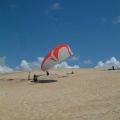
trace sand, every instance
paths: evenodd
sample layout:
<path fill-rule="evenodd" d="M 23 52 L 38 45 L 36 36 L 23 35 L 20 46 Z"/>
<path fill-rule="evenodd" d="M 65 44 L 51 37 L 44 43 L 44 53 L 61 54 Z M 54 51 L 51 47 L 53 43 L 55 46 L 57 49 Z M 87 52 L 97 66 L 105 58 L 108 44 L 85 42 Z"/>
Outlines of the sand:
<path fill-rule="evenodd" d="M 53 69 L 49 70 L 51 76 L 47 76 L 41 70 L 31 71 L 31 80 L 28 80 L 28 71 L 24 71 L 5 74 L 0 75 L 0 120 L 120 120 L 120 70 L 111 70 L 95 69 L 82 68 L 78 69 Z M 43 75 L 38 78 L 40 82 L 34 83 L 32 79 L 33 74 Z M 74 74 L 66 74 L 72 72 L 70 71 L 74 71 Z"/>

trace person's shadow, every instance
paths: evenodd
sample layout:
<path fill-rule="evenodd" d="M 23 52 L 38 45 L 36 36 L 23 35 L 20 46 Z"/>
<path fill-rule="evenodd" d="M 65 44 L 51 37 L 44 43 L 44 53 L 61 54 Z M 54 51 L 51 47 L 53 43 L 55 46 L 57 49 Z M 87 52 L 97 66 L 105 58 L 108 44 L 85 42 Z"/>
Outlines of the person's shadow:
<path fill-rule="evenodd" d="M 34 81 L 34 80 L 30 82 L 39 83 L 48 83 L 57 82 L 57 80 L 40 80 Z"/>

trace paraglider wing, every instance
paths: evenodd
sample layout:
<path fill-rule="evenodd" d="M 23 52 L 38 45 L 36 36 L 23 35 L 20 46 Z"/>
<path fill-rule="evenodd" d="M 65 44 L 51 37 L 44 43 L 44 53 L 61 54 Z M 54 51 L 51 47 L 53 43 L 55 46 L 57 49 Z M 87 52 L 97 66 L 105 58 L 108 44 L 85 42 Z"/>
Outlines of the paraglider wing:
<path fill-rule="evenodd" d="M 48 54 L 44 59 L 41 65 L 41 69 L 44 71 L 46 71 L 54 66 L 67 58 L 73 54 L 70 48 L 67 44 L 61 44 L 59 45 L 49 52 Z"/>

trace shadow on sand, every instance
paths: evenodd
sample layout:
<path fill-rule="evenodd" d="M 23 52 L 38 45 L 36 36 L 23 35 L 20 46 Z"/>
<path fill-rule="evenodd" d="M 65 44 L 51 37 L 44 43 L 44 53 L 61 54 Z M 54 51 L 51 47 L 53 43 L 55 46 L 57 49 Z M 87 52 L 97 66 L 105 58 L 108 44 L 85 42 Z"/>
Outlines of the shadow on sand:
<path fill-rule="evenodd" d="M 57 82 L 57 80 L 40 80 L 36 81 L 32 80 L 31 82 L 36 83 L 48 83 Z"/>
<path fill-rule="evenodd" d="M 13 81 L 15 79 L 8 79 L 8 81 Z"/>
<path fill-rule="evenodd" d="M 106 69 L 102 71 L 111 71 L 120 70 L 120 69 L 113 69 L 115 70 L 111 69 Z"/>

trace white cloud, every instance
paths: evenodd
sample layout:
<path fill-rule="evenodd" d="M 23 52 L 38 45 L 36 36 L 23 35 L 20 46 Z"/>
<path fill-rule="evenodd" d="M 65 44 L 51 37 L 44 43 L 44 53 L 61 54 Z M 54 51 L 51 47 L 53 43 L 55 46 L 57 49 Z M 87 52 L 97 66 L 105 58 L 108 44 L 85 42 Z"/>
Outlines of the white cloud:
<path fill-rule="evenodd" d="M 87 64 L 93 64 L 93 62 L 89 59 L 90 60 L 86 60 L 82 63 Z"/>
<path fill-rule="evenodd" d="M 13 69 L 8 67 L 9 66 L 0 66 L 0 73 L 7 73 L 15 71 Z"/>
<path fill-rule="evenodd" d="M 54 66 L 54 68 L 58 69 L 59 68 L 80 68 L 80 67 L 76 65 L 72 66 L 70 66 L 65 62 L 61 62 L 61 63 Z"/>
<path fill-rule="evenodd" d="M 101 61 L 100 60 L 95 68 L 112 68 L 113 65 L 115 68 L 120 68 L 120 62 L 118 61 L 117 60 L 115 57 L 110 58 L 112 59 L 106 61 L 105 63 Z"/>
<path fill-rule="evenodd" d="M 70 61 L 78 61 L 79 59 L 79 57 L 74 56 L 70 58 Z"/>
<path fill-rule="evenodd" d="M 43 59 L 43 57 L 38 57 L 38 60 L 33 62 L 27 62 L 26 60 L 22 60 L 19 66 L 16 66 L 16 70 L 31 70 L 40 69 L 40 66 Z"/>
<path fill-rule="evenodd" d="M 29 64 L 26 60 L 22 60 L 22 63 L 21 61 L 20 66 L 17 66 L 16 69 L 19 70 L 31 70 L 29 66 Z"/>
<path fill-rule="evenodd" d="M 41 65 L 42 62 L 44 58 L 42 57 L 38 57 L 37 61 L 31 62 L 26 61 L 28 60 L 22 60 L 20 64 L 21 65 L 16 66 L 15 69 L 13 69 L 7 66 L 5 62 L 6 61 L 6 57 L 0 57 L 0 73 L 5 73 L 12 72 L 16 70 L 35 70 L 40 69 Z M 74 66 L 70 66 L 65 62 L 60 62 L 62 63 L 55 65 L 57 66 L 52 67 L 57 69 L 60 68 L 79 68 L 79 66 L 75 65 Z"/>
<path fill-rule="evenodd" d="M 116 17 L 113 21 L 113 24 L 119 24 L 120 22 L 120 16 Z"/>
<path fill-rule="evenodd" d="M 42 57 L 38 57 L 38 61 L 41 63 L 42 62 L 44 58 Z"/>
<path fill-rule="evenodd" d="M 34 62 L 27 62 L 26 60 L 22 60 L 19 66 L 16 67 L 16 70 L 31 70 L 40 69 L 41 64 L 43 60 L 43 58 L 42 57 L 38 57 L 38 60 Z M 79 68 L 79 66 L 75 65 L 74 66 L 70 66 L 65 62 L 61 62 L 61 63 L 54 66 L 53 68 L 57 68 L 55 69 L 62 68 Z"/>
<path fill-rule="evenodd" d="M 22 60 L 19 66 L 16 67 L 16 70 L 31 70 L 40 69 L 41 64 L 44 58 L 42 57 L 38 57 L 38 60 L 33 62 L 27 62 L 26 60 Z M 61 62 L 61 63 L 54 66 L 53 68 L 79 68 L 79 66 L 75 65 L 74 66 L 70 66 L 65 62 Z"/>
<path fill-rule="evenodd" d="M 0 73 L 6 73 L 14 71 L 13 69 L 7 66 L 5 62 L 6 62 L 6 57 L 4 56 L 5 57 L 0 57 Z"/>

